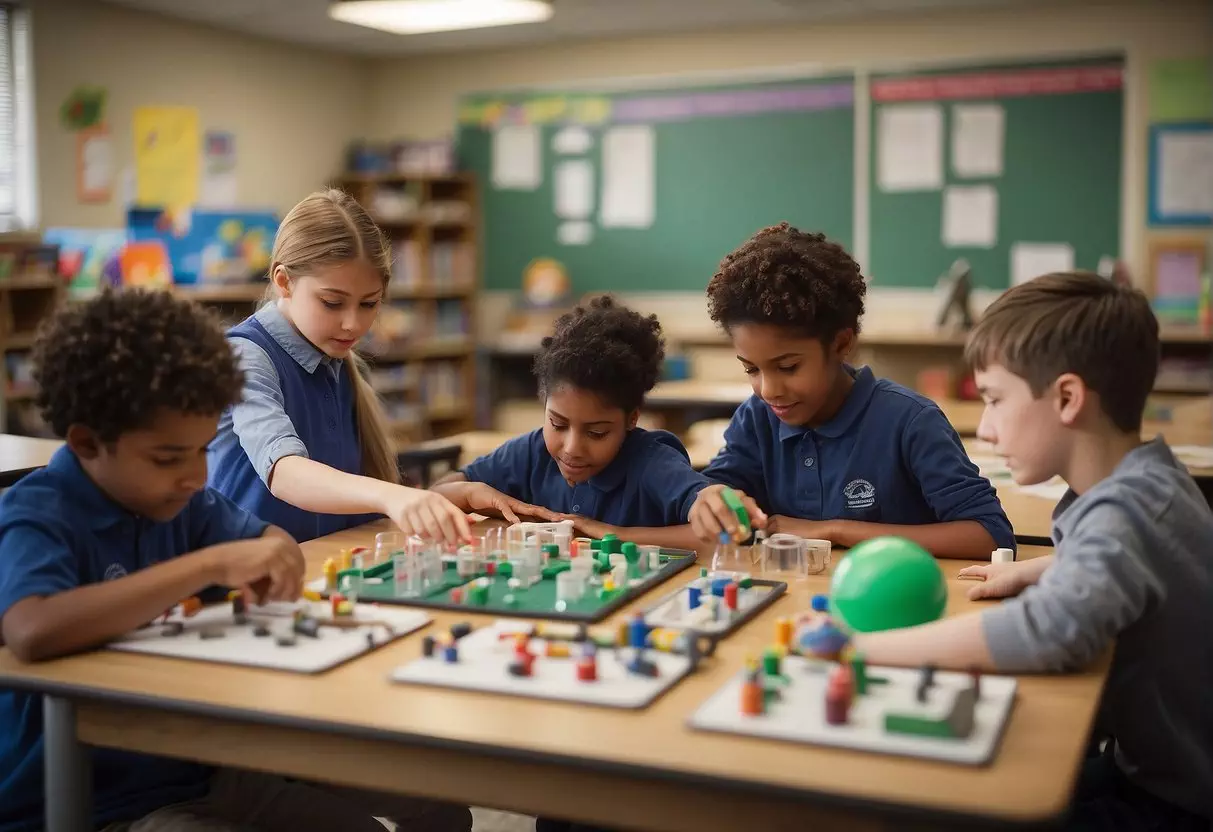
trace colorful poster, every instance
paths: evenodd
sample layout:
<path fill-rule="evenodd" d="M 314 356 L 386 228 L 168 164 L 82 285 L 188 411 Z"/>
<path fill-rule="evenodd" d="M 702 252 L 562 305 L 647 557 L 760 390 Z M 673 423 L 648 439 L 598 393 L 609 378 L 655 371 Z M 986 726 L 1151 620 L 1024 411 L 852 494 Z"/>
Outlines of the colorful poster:
<path fill-rule="evenodd" d="M 193 107 L 141 107 L 136 109 L 133 117 L 137 190 L 136 200 L 138 205 L 180 209 L 193 205 L 198 197 L 201 152 L 198 111 Z"/>
<path fill-rule="evenodd" d="M 108 128 L 104 124 L 82 129 L 77 134 L 77 197 L 79 202 L 87 204 L 108 202 L 111 198 L 114 181 L 114 164 L 112 144 Z"/>
<path fill-rule="evenodd" d="M 1213 72 L 1208 59 L 1202 58 L 1157 60 L 1151 63 L 1149 71 L 1149 104 L 1150 120 L 1154 122 L 1199 120 L 1213 118 Z"/>

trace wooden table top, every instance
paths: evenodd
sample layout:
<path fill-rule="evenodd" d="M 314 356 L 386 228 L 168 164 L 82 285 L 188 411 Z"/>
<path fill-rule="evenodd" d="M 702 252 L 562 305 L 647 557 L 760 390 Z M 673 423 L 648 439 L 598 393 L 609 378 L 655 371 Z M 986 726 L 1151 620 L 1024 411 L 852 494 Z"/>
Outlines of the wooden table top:
<path fill-rule="evenodd" d="M 7 479 L 20 476 L 45 466 L 58 448 L 62 445 L 62 441 L 6 434 L 0 434 L 0 484 Z"/>
<path fill-rule="evenodd" d="M 788 595 L 719 646 L 715 657 L 647 709 L 633 712 L 388 683 L 389 670 L 420 655 L 420 637 L 413 635 L 325 674 L 310 676 L 101 651 L 37 665 L 23 665 L 0 649 L 0 685 L 57 693 L 79 699 L 83 740 L 152 753 L 179 753 L 184 743 L 196 759 L 219 763 L 273 766 L 270 770 L 370 787 L 399 788 L 390 766 L 417 766 L 431 796 L 523 811 L 557 813 L 625 825 L 656 825 L 676 829 L 734 828 L 743 809 L 759 829 L 796 828 L 807 810 L 904 808 L 1026 822 L 1054 816 L 1066 807 L 1106 673 L 1106 660 L 1088 672 L 1067 677 L 1025 677 L 999 755 L 990 767 L 979 768 L 690 731 L 688 716 L 771 639 L 775 619 L 806 608 L 812 595 L 828 590 L 827 575 L 794 582 Z M 305 544 L 311 575 L 342 548 L 369 544 L 382 522 Z M 950 615 L 979 607 L 964 596 L 970 584 L 953 578 L 965 562 L 946 560 Z M 465 620 L 487 625 L 492 617 L 434 611 L 434 630 Z M 484 760 L 495 761 L 491 783 L 467 774 Z M 613 786 L 632 788 L 640 805 L 608 798 Z M 327 749 L 340 758 L 316 761 L 311 749 Z M 664 589 L 689 579 L 696 570 L 687 570 Z M 447 763 L 456 767 L 448 786 L 443 774 Z M 1050 551 L 1028 549 L 1021 557 Z M 254 742 L 253 729 L 267 733 Z"/>

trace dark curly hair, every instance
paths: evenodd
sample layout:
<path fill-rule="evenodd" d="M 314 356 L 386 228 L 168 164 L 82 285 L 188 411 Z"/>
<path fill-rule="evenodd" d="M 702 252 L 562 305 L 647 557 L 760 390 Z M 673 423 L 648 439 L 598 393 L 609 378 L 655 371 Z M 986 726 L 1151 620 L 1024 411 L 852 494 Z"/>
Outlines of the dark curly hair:
<path fill-rule="evenodd" d="M 665 353 L 660 324 L 655 315 L 644 316 L 618 304 L 609 295 L 591 299 L 587 306 L 579 306 L 556 321 L 554 335 L 544 338 L 534 364 L 534 371 L 539 381 L 541 397 L 546 395 L 563 383 L 596 393 L 609 403 L 629 412 L 640 407 L 646 393 L 657 383 Z"/>
<path fill-rule="evenodd" d="M 726 331 L 737 324 L 770 324 L 798 330 L 827 344 L 841 331 L 850 328 L 858 335 L 867 287 L 858 264 L 843 247 L 829 240 L 822 234 L 801 231 L 785 222 L 760 231 L 723 259 L 707 288 L 709 315 Z"/>
<path fill-rule="evenodd" d="M 63 307 L 42 325 L 32 351 L 33 376 L 38 386 L 37 404 L 54 432 L 62 438 L 72 424 L 87 425 L 105 442 L 112 442 L 124 433 L 146 426 L 159 408 L 192 414 L 218 414 L 240 398 L 244 378 L 221 329 L 211 315 L 191 302 L 162 291 L 106 290 L 90 301 Z"/>

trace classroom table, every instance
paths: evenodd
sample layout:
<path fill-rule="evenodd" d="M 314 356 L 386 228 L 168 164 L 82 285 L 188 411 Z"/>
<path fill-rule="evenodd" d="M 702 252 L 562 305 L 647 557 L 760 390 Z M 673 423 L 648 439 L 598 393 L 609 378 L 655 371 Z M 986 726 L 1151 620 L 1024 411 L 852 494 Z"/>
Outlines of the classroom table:
<path fill-rule="evenodd" d="M 58 440 L 54 440 L 7 434 L 0 434 L 0 488 L 9 487 L 31 472 L 47 465 L 55 452 L 63 444 Z"/>
<path fill-rule="evenodd" d="M 848 829 L 923 828 L 990 823 L 1028 824 L 1058 816 L 1067 805 L 1107 670 L 1108 656 L 1087 672 L 1063 677 L 1024 677 L 1008 729 L 993 764 L 976 768 L 881 755 L 696 732 L 685 725 L 692 711 L 771 640 L 775 618 L 806 608 L 811 595 L 828 590 L 828 576 L 820 575 L 794 582 L 787 596 L 722 644 L 701 670 L 642 711 L 626 711 L 388 683 L 389 670 L 419 655 L 421 639 L 415 634 L 327 673 L 310 676 L 111 652 L 92 653 L 36 665 L 23 665 L 0 649 L 0 685 L 44 694 L 48 793 L 58 812 L 50 817 L 49 832 L 84 829 L 87 808 L 68 799 L 86 793 L 89 762 L 82 743 L 274 772 L 290 776 L 628 828 L 705 832 L 751 828 L 772 832 L 832 824 Z M 369 544 L 384 522 L 306 543 L 310 575 L 342 548 Z M 970 583 L 953 579 L 964 561 L 946 561 L 950 615 L 981 607 L 965 597 Z M 488 624 L 489 617 L 434 611 L 434 631 L 466 619 Z M 663 588 L 691 579 L 689 569 Z"/>

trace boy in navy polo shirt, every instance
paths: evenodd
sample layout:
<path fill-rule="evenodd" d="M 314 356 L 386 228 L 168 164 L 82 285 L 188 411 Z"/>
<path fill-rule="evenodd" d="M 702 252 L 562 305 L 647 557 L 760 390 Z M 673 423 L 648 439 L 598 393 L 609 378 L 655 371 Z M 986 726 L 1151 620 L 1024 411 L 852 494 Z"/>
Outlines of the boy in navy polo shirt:
<path fill-rule="evenodd" d="M 664 355 L 661 327 L 655 316 L 645 317 L 614 302 L 611 297 L 601 297 L 557 319 L 554 334 L 544 339 L 534 367 L 545 404 L 545 426 L 514 439 L 436 484 L 435 488 L 462 509 L 499 502 L 502 495 L 551 510 L 558 519 L 567 516 L 581 533 L 598 538 L 608 533 L 654 545 L 693 548 L 697 542 L 687 523 L 688 512 L 699 490 L 709 481 L 691 467 L 685 447 L 672 434 L 636 427 L 643 396 L 656 384 Z"/>
<path fill-rule="evenodd" d="M 47 468 L 27 476 L 0 498 L 0 641 L 24 662 L 48 659 L 95 647 L 145 624 L 176 603 L 214 586 L 236 587 L 258 600 L 295 600 L 301 594 L 305 563 L 297 542 L 206 487 L 206 447 L 215 434 L 220 413 L 240 395 L 242 377 L 222 333 L 201 309 L 168 293 L 133 291 L 104 293 L 92 301 L 60 310 L 39 338 L 33 353 L 39 404 L 49 425 L 66 440 Z M 94 753 L 95 826 L 112 830 L 203 829 L 380 829 L 374 815 L 413 818 L 428 805 L 416 801 L 373 802 L 373 796 L 341 793 L 286 779 L 97 748 Z M 0 691 L 0 831 L 13 832 L 42 829 L 44 765 L 41 704 L 37 695 Z M 469 813 L 437 806 L 433 818 L 445 813 L 445 822 L 420 829 L 469 829 Z"/>
<path fill-rule="evenodd" d="M 726 446 L 703 473 L 711 479 L 733 487 L 752 497 L 767 515 L 766 530 L 831 541 L 847 547 L 880 535 L 897 535 L 914 540 L 939 557 L 979 558 L 999 547 L 1014 548 L 1013 532 L 994 490 L 968 458 L 954 429 L 931 400 L 844 361 L 856 342 L 867 286 L 856 261 L 840 246 L 817 234 L 802 232 L 785 223 L 759 232 L 723 260 L 707 291 L 710 316 L 728 334 L 755 394 L 738 408 L 725 434 Z M 716 486 L 702 490 L 690 518 L 702 540 L 736 528 Z"/>
<path fill-rule="evenodd" d="M 1213 818 L 1213 712 L 1206 697 L 1213 682 L 1213 560 L 1209 555 L 1213 515 L 1197 484 L 1160 437 L 1142 442 L 1142 413 L 1156 380 L 1159 358 L 1158 323 L 1147 298 L 1135 289 L 1118 286 L 1092 273 L 1050 274 L 1011 289 L 990 307 L 969 337 L 966 354 L 986 404 L 978 433 L 1005 458 L 1016 483 L 1027 485 L 1059 476 L 1070 486 L 1054 513 L 1053 556 L 970 567 L 960 573 L 985 580 L 971 589 L 970 598 L 1009 598 L 995 607 L 917 627 L 860 635 L 854 645 L 871 663 L 990 669 L 1009 674 L 1077 670 L 1115 649 L 1096 724 L 1103 751 L 1085 761 L 1066 829 L 1207 831 Z"/>

